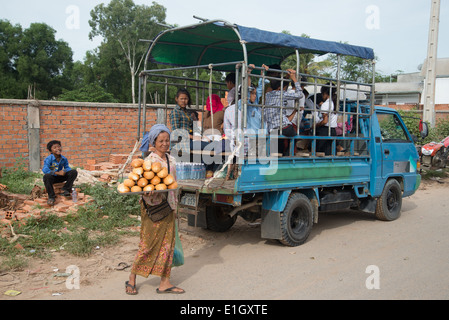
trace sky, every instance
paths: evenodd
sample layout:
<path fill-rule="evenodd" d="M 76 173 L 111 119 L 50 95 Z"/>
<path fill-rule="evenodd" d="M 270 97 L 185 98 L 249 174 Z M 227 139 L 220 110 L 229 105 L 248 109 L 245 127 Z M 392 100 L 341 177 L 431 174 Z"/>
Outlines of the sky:
<path fill-rule="evenodd" d="M 155 0 L 167 9 L 166 23 L 182 26 L 199 23 L 193 16 L 209 19 L 220 19 L 240 25 L 275 32 L 289 31 L 293 35 L 305 34 L 315 39 L 346 42 L 350 44 L 373 48 L 378 60 L 376 70 L 385 75 L 395 74 L 399 70 L 406 73 L 418 71 L 418 67 L 426 59 L 429 29 L 431 0 L 293 0 L 289 1 L 257 0 Z M 66 41 L 74 52 L 74 61 L 83 61 L 87 51 L 95 49 L 102 42 L 100 37 L 89 40 L 88 35 L 91 29 L 88 23 L 91 10 L 100 3 L 109 4 L 110 0 L 41 0 L 37 1 L 25 0 L 0 0 L 0 19 L 7 19 L 13 24 L 20 24 L 24 30 L 33 22 L 44 22 L 56 30 L 56 38 Z M 449 1 L 442 0 L 440 11 L 438 58 L 449 58 Z M 136 4 L 152 5 L 152 1 L 134 0 Z"/>

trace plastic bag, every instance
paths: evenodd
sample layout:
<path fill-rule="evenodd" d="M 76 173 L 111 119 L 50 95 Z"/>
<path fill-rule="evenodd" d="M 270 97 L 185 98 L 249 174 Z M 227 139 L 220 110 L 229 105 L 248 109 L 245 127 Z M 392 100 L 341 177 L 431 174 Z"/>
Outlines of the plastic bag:
<path fill-rule="evenodd" d="M 178 230 L 178 224 L 176 221 L 175 226 L 175 247 L 174 251 L 172 267 L 176 267 L 184 265 L 184 254 L 181 241 L 180 240 Z"/>

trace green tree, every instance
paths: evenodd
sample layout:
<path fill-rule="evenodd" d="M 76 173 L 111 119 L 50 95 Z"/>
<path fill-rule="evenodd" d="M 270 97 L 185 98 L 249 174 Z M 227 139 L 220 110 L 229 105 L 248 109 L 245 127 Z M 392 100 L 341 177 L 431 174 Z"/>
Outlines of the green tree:
<path fill-rule="evenodd" d="M 67 88 L 71 86 L 66 71 L 72 67 L 73 63 L 73 53 L 68 44 L 64 41 L 55 39 L 56 31 L 45 23 L 33 23 L 23 33 L 20 46 L 20 54 L 17 61 L 17 67 L 20 81 L 28 85 L 36 84 L 36 98 L 43 99 L 49 99 L 57 96 L 62 92 L 63 88 Z"/>
<path fill-rule="evenodd" d="M 68 76 L 68 72 L 71 68 L 73 63 L 73 54 L 71 49 L 65 41 L 55 39 L 56 31 L 45 23 L 32 23 L 29 28 L 22 31 L 20 25 L 13 26 L 9 21 L 4 20 L 0 20 L 0 67 L 2 72 L 0 74 L 0 96 L 7 98 L 27 98 L 27 89 L 28 85 L 35 85 L 36 98 L 45 99 L 56 97 L 64 89 L 70 88 L 71 84 Z"/>
<path fill-rule="evenodd" d="M 93 102 L 109 102 L 114 103 L 118 102 L 112 94 L 105 92 L 104 88 L 102 88 L 99 84 L 96 83 L 92 84 L 87 84 L 80 88 L 74 90 L 68 91 L 63 92 L 59 97 L 58 101 L 72 101 Z"/>
<path fill-rule="evenodd" d="M 18 79 L 17 65 L 17 60 L 19 56 L 19 46 L 22 35 L 22 29 L 20 25 L 13 26 L 8 20 L 0 20 L 0 98 L 15 98 L 20 96 L 27 91 L 23 87 L 19 86 Z"/>
<path fill-rule="evenodd" d="M 119 44 L 121 56 L 125 58 L 129 69 L 132 102 L 136 104 L 136 77 L 141 70 L 142 65 L 145 54 L 148 47 L 147 43 L 138 41 L 141 39 L 153 39 L 163 28 L 156 23 L 164 23 L 166 16 L 166 8 L 154 2 L 151 7 L 144 5 L 137 5 L 131 0 L 113 0 L 107 5 L 101 4 L 95 7 L 91 12 L 91 19 L 89 23 L 92 29 L 89 35 L 90 40 L 97 36 L 102 36 L 106 43 L 116 42 Z"/>
<path fill-rule="evenodd" d="M 299 57 L 300 61 L 299 66 L 299 72 L 301 73 L 318 76 L 327 76 L 329 75 L 327 71 L 333 64 L 327 59 L 319 61 L 316 61 L 317 55 L 310 53 L 300 53 Z M 287 57 L 282 64 L 282 67 L 284 70 L 290 68 L 296 70 L 297 66 L 297 59 L 296 55 L 292 55 Z M 306 34 L 301 34 L 301 37 L 310 38 L 310 36 Z M 289 31 L 284 30 L 282 33 L 291 34 Z"/>

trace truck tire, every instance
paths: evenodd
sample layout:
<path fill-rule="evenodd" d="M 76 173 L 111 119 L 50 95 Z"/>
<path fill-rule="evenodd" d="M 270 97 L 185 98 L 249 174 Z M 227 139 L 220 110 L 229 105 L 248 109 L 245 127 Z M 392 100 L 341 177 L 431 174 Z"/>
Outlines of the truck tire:
<path fill-rule="evenodd" d="M 284 210 L 280 215 L 281 223 L 281 229 L 282 239 L 278 240 L 284 245 L 293 247 L 303 244 L 307 239 L 313 226 L 313 208 L 311 202 L 304 194 L 298 193 L 292 193 L 289 198 L 286 206 Z"/>
<path fill-rule="evenodd" d="M 233 210 L 231 206 L 228 211 L 224 206 L 212 206 L 210 205 L 206 207 L 206 215 L 207 229 L 217 232 L 224 232 L 230 229 L 234 224 L 238 216 L 239 215 L 235 215 L 231 218 L 228 213 Z"/>
<path fill-rule="evenodd" d="M 401 214 L 402 200 L 402 192 L 401 187 L 398 181 L 394 179 L 387 180 L 387 182 L 381 195 L 378 199 L 375 213 L 376 217 L 380 220 L 387 221 L 391 221 L 395 220 L 399 218 Z"/>

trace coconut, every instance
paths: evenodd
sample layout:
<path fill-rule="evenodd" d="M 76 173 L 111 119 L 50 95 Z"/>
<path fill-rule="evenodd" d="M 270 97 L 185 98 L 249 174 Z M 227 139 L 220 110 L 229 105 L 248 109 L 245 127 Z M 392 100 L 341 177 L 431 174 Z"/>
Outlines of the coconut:
<path fill-rule="evenodd" d="M 152 161 L 150 160 L 145 160 L 142 166 L 142 168 L 146 171 L 151 171 L 152 167 Z"/>
<path fill-rule="evenodd" d="M 168 169 L 164 167 L 161 169 L 162 170 L 158 172 L 157 175 L 159 178 L 164 179 L 166 176 L 167 178 L 168 173 Z"/>
<path fill-rule="evenodd" d="M 117 192 L 124 193 L 128 193 L 130 192 L 130 188 L 124 185 L 125 184 L 120 184 L 117 189 L 119 191 Z"/>
<path fill-rule="evenodd" d="M 172 175 L 170 174 L 166 176 L 163 180 L 164 184 L 166 184 L 168 186 L 174 183 L 175 181 Z"/>
<path fill-rule="evenodd" d="M 131 192 L 142 192 L 142 188 L 139 186 L 135 186 L 131 188 Z"/>
<path fill-rule="evenodd" d="M 143 191 L 146 192 L 150 192 L 155 190 L 155 186 L 151 184 L 149 184 L 143 188 Z"/>
<path fill-rule="evenodd" d="M 140 177 L 136 173 L 132 172 L 128 175 L 128 178 L 131 180 L 138 181 Z"/>
<path fill-rule="evenodd" d="M 149 181 L 147 179 L 143 178 L 142 178 L 138 180 L 137 185 L 141 187 L 142 188 L 143 188 L 148 185 Z"/>
<path fill-rule="evenodd" d="M 155 173 L 152 171 L 146 171 L 143 173 L 143 177 L 148 180 L 150 180 L 154 178 L 155 177 Z"/>
<path fill-rule="evenodd" d="M 150 183 L 156 186 L 156 185 L 160 184 L 161 180 L 159 177 L 156 176 L 152 179 L 151 179 Z"/>
<path fill-rule="evenodd" d="M 133 168 L 132 172 L 140 176 L 144 173 L 144 169 L 141 167 L 136 167 L 138 168 Z"/>
<path fill-rule="evenodd" d="M 142 167 L 142 166 L 144 162 L 144 160 L 142 159 L 136 159 L 131 162 L 131 166 L 134 168 Z"/>
<path fill-rule="evenodd" d="M 136 184 L 134 180 L 129 179 L 125 179 L 127 180 L 124 180 L 123 185 L 129 188 L 131 188 Z"/>
<path fill-rule="evenodd" d="M 178 184 L 176 181 L 174 182 L 170 185 L 169 184 L 168 189 L 172 190 L 173 189 L 177 189 L 178 188 Z"/>
<path fill-rule="evenodd" d="M 166 190 L 167 188 L 168 187 L 164 184 L 160 184 L 156 185 L 155 189 L 158 190 Z"/>
<path fill-rule="evenodd" d="M 161 163 L 156 162 L 152 164 L 152 171 L 157 174 L 158 173 L 161 171 L 162 167 Z"/>

